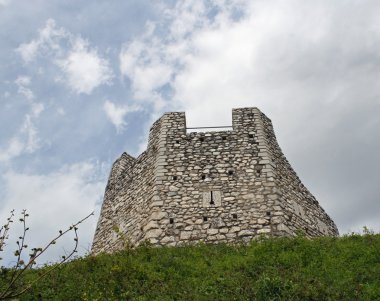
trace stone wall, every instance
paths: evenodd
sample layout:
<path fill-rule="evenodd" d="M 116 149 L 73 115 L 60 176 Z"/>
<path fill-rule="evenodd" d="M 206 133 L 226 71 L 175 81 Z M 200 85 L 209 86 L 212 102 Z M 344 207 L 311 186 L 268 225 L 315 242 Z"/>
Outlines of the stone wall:
<path fill-rule="evenodd" d="M 94 254 L 104 251 L 111 252 L 121 249 L 127 244 L 135 246 L 147 240 L 154 245 L 176 245 L 193 242 L 221 242 L 248 241 L 261 234 L 277 236 L 294 235 L 296 231 L 301 229 L 310 237 L 322 235 L 337 235 L 338 231 L 334 223 L 318 204 L 316 200 L 302 184 L 282 153 L 277 143 L 270 120 L 256 108 L 244 108 L 232 110 L 232 131 L 186 133 L 186 125 L 185 114 L 177 112 L 164 114 L 151 128 L 147 150 L 135 159 L 125 153 L 113 164 L 92 248 Z"/>

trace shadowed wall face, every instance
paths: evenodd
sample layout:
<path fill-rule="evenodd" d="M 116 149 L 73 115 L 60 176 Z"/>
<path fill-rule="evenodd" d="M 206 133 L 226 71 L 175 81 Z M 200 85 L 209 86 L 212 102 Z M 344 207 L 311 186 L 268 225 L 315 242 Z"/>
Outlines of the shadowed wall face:
<path fill-rule="evenodd" d="M 115 163 L 112 169 L 92 249 L 94 254 L 104 251 L 110 252 L 123 248 L 126 244 L 137 245 L 144 241 L 148 241 L 154 245 L 168 245 L 173 246 L 183 243 L 202 241 L 215 242 L 248 241 L 261 234 L 277 236 L 294 235 L 297 230 L 301 229 L 309 236 L 334 235 L 338 233 L 337 228 L 315 199 L 302 184 L 282 153 L 277 143 L 270 120 L 256 108 L 244 108 L 232 110 L 232 131 L 186 133 L 186 125 L 185 114 L 177 112 L 164 114 L 151 128 L 147 150 L 136 159 L 124 153 Z"/>

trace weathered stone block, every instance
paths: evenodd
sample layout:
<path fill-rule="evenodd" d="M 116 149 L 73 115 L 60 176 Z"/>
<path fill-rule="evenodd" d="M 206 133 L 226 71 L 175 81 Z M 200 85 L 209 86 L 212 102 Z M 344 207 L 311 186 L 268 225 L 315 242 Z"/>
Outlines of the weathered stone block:
<path fill-rule="evenodd" d="M 144 232 L 146 232 L 151 229 L 155 229 L 159 228 L 159 226 L 157 222 L 152 220 L 153 221 L 151 221 L 143 228 Z"/>
<path fill-rule="evenodd" d="M 258 235 L 259 234 L 264 234 L 272 232 L 271 231 L 271 229 L 265 228 L 257 230 Z"/>
<path fill-rule="evenodd" d="M 162 234 L 162 230 L 160 229 L 154 229 L 147 231 L 145 235 L 145 239 L 157 238 Z"/>
<path fill-rule="evenodd" d="M 218 233 L 220 231 L 217 229 L 208 229 L 207 232 L 207 234 L 212 235 L 214 235 Z"/>
<path fill-rule="evenodd" d="M 186 240 L 190 239 L 191 235 L 192 232 L 190 231 L 182 231 L 180 234 L 180 240 Z"/>

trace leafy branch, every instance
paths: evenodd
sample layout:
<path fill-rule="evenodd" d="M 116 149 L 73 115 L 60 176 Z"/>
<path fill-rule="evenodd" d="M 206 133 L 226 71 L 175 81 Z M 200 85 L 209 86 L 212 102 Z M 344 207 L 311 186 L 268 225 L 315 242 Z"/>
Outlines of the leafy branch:
<path fill-rule="evenodd" d="M 7 221 L 0 229 L 0 252 L 2 251 L 9 236 L 8 233 L 10 228 L 10 224 L 13 223 L 14 211 L 16 210 L 12 210 L 9 217 L 8 216 Z M 1 261 L 1 257 L 0 259 Z"/>
<path fill-rule="evenodd" d="M 0 301 L 17 297 L 29 290 L 32 286 L 61 265 L 70 259 L 77 251 L 79 239 L 78 236 L 78 226 L 94 214 L 94 211 L 76 223 L 70 226 L 65 231 L 59 230 L 59 234 L 47 243 L 44 247 L 32 248 L 29 256 L 29 260 L 25 261 L 22 259 L 23 251 L 29 247 L 25 243 L 26 234 L 29 229 L 27 226 L 26 220 L 29 215 L 27 214 L 26 210 L 22 210 L 21 217 L 19 220 L 23 226 L 22 234 L 16 242 L 17 248 L 14 254 L 17 258 L 16 264 L 10 269 L 1 268 L 0 276 L 5 275 L 8 271 L 12 272 L 10 278 L 0 288 Z M 35 263 L 37 258 L 43 254 L 63 236 L 72 230 L 75 236 L 74 239 L 75 243 L 71 252 L 66 256 L 61 256 L 60 261 L 48 268 L 38 277 L 34 280 L 26 284 L 21 283 L 23 276 L 26 270 L 32 268 Z M 14 210 L 12 210 L 10 216 L 7 220 L 6 224 L 0 228 L 0 252 L 2 252 L 6 244 L 6 241 L 9 237 L 9 233 L 10 225 L 13 221 L 14 215 Z"/>

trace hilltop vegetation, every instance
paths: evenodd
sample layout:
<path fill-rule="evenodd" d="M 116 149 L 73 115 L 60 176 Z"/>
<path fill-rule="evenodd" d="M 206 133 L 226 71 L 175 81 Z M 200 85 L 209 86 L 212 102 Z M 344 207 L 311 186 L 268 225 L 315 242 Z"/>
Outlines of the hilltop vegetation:
<path fill-rule="evenodd" d="M 200 245 L 171 248 L 155 248 L 143 246 L 133 250 L 128 250 L 112 255 L 103 254 L 95 257 L 90 256 L 78 259 L 64 265 L 39 283 L 30 291 L 19 299 L 22 300 L 242 300 L 380 300 L 380 235 L 367 234 L 346 236 L 339 238 L 326 237 L 311 240 L 301 237 L 282 239 L 266 239 L 246 245 Z M 27 275 L 27 280 L 37 276 L 42 270 L 30 270 Z"/>

